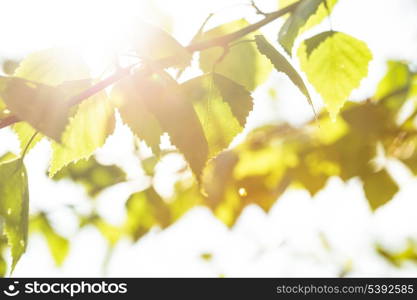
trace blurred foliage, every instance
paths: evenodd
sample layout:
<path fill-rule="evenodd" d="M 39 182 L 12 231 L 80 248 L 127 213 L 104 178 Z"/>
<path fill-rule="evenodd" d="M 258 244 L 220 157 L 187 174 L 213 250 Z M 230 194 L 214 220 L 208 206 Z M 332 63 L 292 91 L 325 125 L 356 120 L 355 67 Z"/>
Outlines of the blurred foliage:
<path fill-rule="evenodd" d="M 39 213 L 31 217 L 30 222 L 30 229 L 31 233 L 38 233 L 42 235 L 45 239 L 47 243 L 48 247 L 56 265 L 57 266 L 61 266 L 63 263 L 69 252 L 70 244 L 68 240 L 56 232 L 52 225 L 50 223 L 47 217 L 44 213 Z"/>
<path fill-rule="evenodd" d="M 348 102 L 350 95 L 366 76 L 372 55 L 365 42 L 344 33 L 331 30 L 320 33 L 301 42 L 297 57 L 289 57 L 259 33 L 260 27 L 271 22 L 277 12 L 265 15 L 259 23 L 251 24 L 242 18 L 207 30 L 203 26 L 190 45 L 185 47 L 173 36 L 157 26 L 138 21 L 131 32 L 131 43 L 125 51 L 133 54 L 135 63 L 125 68 L 117 68 L 109 78 L 91 78 L 89 67 L 78 54 L 68 49 L 46 49 L 28 55 L 18 66 L 4 67 L 5 76 L 0 77 L 0 122 L 13 115 L 20 121 L 12 126 L 20 141 L 21 151 L 19 158 L 8 155 L 0 159 L 0 254 L 8 246 L 12 251 L 12 270 L 26 248 L 29 220 L 31 231 L 44 237 L 56 265 L 63 265 L 70 248 L 69 240 L 58 232 L 46 212 L 38 212 L 29 219 L 28 210 L 29 201 L 28 184 L 23 158 L 44 137 L 52 144 L 52 156 L 48 174 L 54 180 L 68 179 L 83 185 L 90 196 L 95 197 L 106 188 L 128 180 L 123 170 L 115 165 L 102 165 L 92 156 L 97 148 L 102 147 L 116 126 L 115 110 L 137 139 L 146 143 L 152 149 L 152 156 L 139 157 L 148 182 L 125 199 L 125 219 L 119 224 L 113 224 L 100 215 L 95 202 L 90 203 L 90 211 L 79 212 L 71 208 L 79 221 L 79 228 L 94 226 L 107 241 L 110 251 L 123 237 L 135 242 L 155 228 L 166 229 L 195 206 L 207 206 L 226 226 L 233 226 L 246 206 L 256 204 L 267 213 L 288 188 L 306 189 L 312 197 L 322 190 L 330 178 L 338 177 L 345 181 L 359 177 L 371 210 L 376 210 L 394 197 L 399 188 L 383 161 L 388 158 L 400 161 L 417 176 L 417 130 L 415 125 L 417 88 L 417 77 L 406 62 L 390 61 L 373 97 L 360 102 Z M 253 107 L 254 92 L 268 77 L 273 69 L 286 74 L 312 105 L 309 89 L 311 84 L 322 97 L 326 110 L 318 114 L 316 119 L 298 127 L 285 123 L 264 126 L 247 133 L 235 144 L 236 136 L 242 133 Z M 301 0 L 293 7 L 283 26 L 279 28 L 278 41 L 287 53 L 291 55 L 297 36 L 325 20 L 336 4 L 336 0 Z M 187 161 L 187 168 L 179 171 L 173 192 L 169 195 L 161 195 L 157 188 L 158 165 L 167 153 L 161 147 L 161 135 L 167 133 L 174 148 Z M 173 77 L 173 72 L 191 67 L 197 76 L 180 81 Z M 412 257 L 409 250 L 399 254 L 384 252 L 381 247 L 378 252 L 394 261 Z M 5 275 L 5 259 L 0 255 L 0 274 Z M 198 67 L 191 64 L 195 52 L 199 52 Z M 351 267 L 348 263 L 340 273 L 347 274 Z M 298 62 L 304 74 L 297 70 Z M 202 259 L 211 260 L 208 253 Z"/>
<path fill-rule="evenodd" d="M 4 74 L 8 75 L 12 75 L 18 67 L 19 66 L 19 62 L 15 60 L 11 59 L 6 59 L 8 60 L 4 60 L 2 64 L 2 67 Z"/>
<path fill-rule="evenodd" d="M 417 263 L 417 242 L 413 239 L 408 239 L 406 247 L 402 250 L 396 251 L 389 250 L 379 244 L 376 245 L 376 249 L 379 254 L 383 257 L 390 263 L 396 267 L 401 267 L 404 263 L 409 262 Z"/>
<path fill-rule="evenodd" d="M 81 160 L 75 163 L 70 164 L 62 169 L 51 178 L 57 181 L 64 179 L 68 179 L 81 184 L 84 186 L 89 196 L 94 197 L 98 195 L 103 190 L 118 183 L 126 181 L 126 175 L 124 171 L 115 165 L 102 165 L 93 157 L 91 157 L 87 160 Z"/>

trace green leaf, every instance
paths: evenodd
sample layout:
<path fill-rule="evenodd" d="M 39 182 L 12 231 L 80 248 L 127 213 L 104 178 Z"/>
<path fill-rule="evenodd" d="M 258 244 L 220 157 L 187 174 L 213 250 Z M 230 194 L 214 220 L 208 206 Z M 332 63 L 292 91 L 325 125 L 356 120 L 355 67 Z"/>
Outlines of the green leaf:
<path fill-rule="evenodd" d="M 45 215 L 41 213 L 32 218 L 30 223 L 31 231 L 38 232 L 43 235 L 47 243 L 48 247 L 56 266 L 58 267 L 62 265 L 69 253 L 70 248 L 70 244 L 68 240 L 56 232 Z"/>
<path fill-rule="evenodd" d="M 268 58 L 274 66 L 278 72 L 282 72 L 286 74 L 289 78 L 300 90 L 306 97 L 314 112 L 314 107 L 310 96 L 306 86 L 303 80 L 296 70 L 293 67 L 282 54 L 281 54 L 262 36 L 259 35 L 255 37 L 257 46 L 260 52 Z"/>
<path fill-rule="evenodd" d="M 28 80 L 38 82 L 47 85 L 55 86 L 67 81 L 71 81 L 90 78 L 88 67 L 79 54 L 71 50 L 64 48 L 53 48 L 30 53 L 20 64 L 13 76 L 22 78 Z"/>
<path fill-rule="evenodd" d="M 400 108 L 407 98 L 407 94 L 411 87 L 412 75 L 407 65 L 404 63 L 396 61 L 387 61 L 387 71 L 385 75 L 378 84 L 376 92 L 374 96 L 374 100 L 383 100 L 388 107 L 395 109 Z"/>
<path fill-rule="evenodd" d="M 253 108 L 253 100 L 250 93 L 246 90 L 244 86 L 240 85 L 232 80 L 219 74 L 213 73 L 213 79 L 214 83 L 221 95 L 223 100 L 228 103 L 233 114 L 239 122 L 242 127 L 244 127 L 246 123 L 247 118 L 249 114 Z"/>
<path fill-rule="evenodd" d="M 136 241 L 149 231 L 154 226 L 159 225 L 164 228 L 170 224 L 171 215 L 168 206 L 152 187 L 144 191 L 135 193 L 130 196 L 126 203 L 127 216 L 124 227 L 128 234 L 132 237 L 133 241 Z"/>
<path fill-rule="evenodd" d="M 6 276 L 7 270 L 7 264 L 6 260 L 4 256 L 4 250 L 7 246 L 7 237 L 3 235 L 0 235 L 0 278 L 2 278 Z"/>
<path fill-rule="evenodd" d="M 229 150 L 221 153 L 210 161 L 204 171 L 203 178 L 203 182 L 204 192 L 207 196 L 207 200 L 206 204 L 214 211 L 220 206 L 224 199 L 229 185 L 233 184 L 233 175 L 235 166 L 239 162 L 239 158 L 238 154 L 234 152 Z M 228 213 L 223 221 L 227 224 L 233 223 L 232 220 L 236 218 L 232 218 Z"/>
<path fill-rule="evenodd" d="M 104 92 L 101 92 L 84 101 L 78 106 L 77 111 L 73 117 L 71 117 L 67 127 L 62 135 L 62 144 L 53 143 L 52 148 L 53 152 L 49 170 L 49 176 L 52 177 L 63 167 L 72 162 L 89 158 L 97 148 L 103 146 L 108 136 L 113 132 L 115 124 L 114 108 Z"/>
<path fill-rule="evenodd" d="M 0 77 L 0 80 L 6 81 L 6 88 L 0 93 L 4 100 L 9 110 L 21 120 L 28 122 L 33 128 L 57 141 L 61 141 L 61 136 L 67 124 L 70 111 L 72 104 L 70 100 L 79 93 L 84 90 L 89 86 L 89 80 L 81 80 L 66 82 L 54 87 L 18 78 L 12 78 Z M 25 135 L 29 130 L 25 130 L 20 136 L 21 140 L 27 140 Z"/>
<path fill-rule="evenodd" d="M 26 249 L 28 232 L 28 218 L 29 198 L 27 174 L 23 163 L 20 159 L 16 159 L 0 163 L 0 219 L 3 225 L 3 231 L 6 236 L 11 249 L 12 259 L 12 272 L 20 258 Z"/>
<path fill-rule="evenodd" d="M 176 183 L 174 195 L 168 199 L 164 199 L 151 187 L 143 191 L 137 192 L 131 195 L 126 203 L 126 218 L 122 229 L 128 234 L 133 241 L 137 241 L 154 227 L 166 228 L 184 215 L 187 211 L 200 203 L 201 195 L 199 186 L 192 180 L 181 180 Z"/>
<path fill-rule="evenodd" d="M 245 207 L 251 204 L 258 204 L 264 211 L 268 211 L 278 198 L 286 189 L 291 181 L 288 177 L 288 168 L 293 168 L 297 163 L 297 157 L 292 148 L 278 141 L 270 144 L 259 145 L 258 138 L 265 140 L 264 130 L 257 130 L 249 136 L 245 143 L 232 150 L 224 151 L 209 162 L 204 172 L 203 181 L 204 192 L 207 194 L 207 204 L 213 211 L 216 216 L 229 227 L 233 225 Z M 251 139 L 258 145 L 254 146 Z"/>
<path fill-rule="evenodd" d="M 195 182 L 189 179 L 178 181 L 175 185 L 174 195 L 165 202 L 168 203 L 170 211 L 171 218 L 170 223 L 171 224 L 179 219 L 187 212 L 194 207 L 202 203 L 202 196 L 200 186 L 195 184 Z"/>
<path fill-rule="evenodd" d="M 239 84 L 245 86 L 250 92 L 267 79 L 269 74 L 272 69 L 270 65 L 258 52 L 255 45 L 249 42 L 245 42 L 234 45 L 227 50 L 226 55 L 219 63 L 218 61 L 225 51 L 222 47 L 216 47 L 205 50 L 200 53 L 200 68 L 206 73 L 215 72 L 233 80 Z M 249 25 L 246 20 L 240 19 L 220 26 L 206 32 L 201 35 L 200 40 L 206 40 L 221 36 L 233 32 Z M 249 39 L 254 37 L 256 33 L 251 33 L 244 38 Z"/>
<path fill-rule="evenodd" d="M 4 154 L 0 157 L 0 163 L 7 162 L 11 160 L 17 159 L 17 156 L 11 152 L 8 152 Z"/>
<path fill-rule="evenodd" d="M 162 130 L 168 133 L 172 142 L 184 156 L 195 175 L 199 178 L 208 158 L 208 145 L 205 137 L 203 128 L 191 102 L 186 98 L 188 98 L 179 87 L 177 83 L 166 73 L 159 73 L 161 74 L 143 75 L 138 84 L 140 95 L 146 95 L 144 102 L 148 110 L 155 116 L 159 123 Z"/>
<path fill-rule="evenodd" d="M 153 61 L 168 58 L 173 61 L 174 65 L 179 66 L 179 67 L 188 65 L 191 59 L 191 53 L 169 34 L 163 30 L 150 24 L 140 21 L 136 21 L 135 28 L 132 35 L 133 45 L 134 49 L 140 58 Z"/>
<path fill-rule="evenodd" d="M 197 113 L 199 120 L 203 127 L 204 133 L 208 143 L 209 151 L 209 157 L 213 157 L 220 151 L 226 148 L 237 134 L 241 132 L 246 122 L 246 118 L 249 112 L 252 108 L 252 99 L 247 91 L 241 86 L 229 79 L 219 74 L 206 74 L 187 81 L 181 85 L 184 95 L 187 95 L 187 100 L 192 103 Z"/>
<path fill-rule="evenodd" d="M 360 177 L 362 178 L 364 191 L 369 203 L 372 210 L 375 210 L 386 203 L 391 200 L 393 196 L 397 193 L 399 189 L 396 183 L 384 169 L 374 173 L 372 172 Z"/>
<path fill-rule="evenodd" d="M 338 0 L 303 0 L 296 8 L 289 18 L 286 21 L 281 28 L 278 39 L 280 43 L 289 55 L 291 54 L 295 39 L 299 36 L 298 35 L 314 26 L 319 24 L 322 20 L 326 18 L 333 8 L 337 1 Z"/>
<path fill-rule="evenodd" d="M 90 77 L 88 67 L 79 54 L 68 49 L 62 48 L 52 48 L 31 53 L 22 61 L 14 73 L 13 76 L 36 82 L 42 84 L 52 86 L 56 86 L 66 81 L 72 81 L 89 78 Z M 30 125 L 25 122 L 21 122 L 13 125 L 13 129 L 19 137 L 22 152 L 27 145 L 29 140 L 36 131 Z M 41 134 L 38 134 L 31 144 L 28 150 L 32 149 L 43 137 Z"/>
<path fill-rule="evenodd" d="M 98 215 L 95 212 L 93 215 L 85 219 L 82 219 L 81 222 L 80 227 L 84 227 L 86 225 L 92 225 L 96 227 L 101 234 L 107 241 L 110 248 L 113 248 L 120 239 L 122 234 L 121 228 L 106 221 Z"/>
<path fill-rule="evenodd" d="M 410 262 L 417 262 L 417 242 L 412 239 L 408 239 L 406 246 L 404 249 L 392 251 L 388 250 L 380 244 L 377 244 L 376 247 L 377 252 L 393 265 L 398 268 L 402 267 L 405 263 Z"/>
<path fill-rule="evenodd" d="M 70 179 L 83 185 L 90 197 L 94 197 L 100 193 L 103 190 L 111 186 L 126 180 L 126 175 L 123 170 L 115 165 L 101 165 L 93 156 L 87 160 L 82 160 L 67 166 L 54 175 L 52 179 L 55 180 Z"/>
<path fill-rule="evenodd" d="M 309 80 L 323 99 L 330 116 L 334 119 L 341 108 L 353 90 L 359 86 L 362 79 L 368 75 L 368 65 L 373 56 L 365 43 L 340 31 L 330 35 L 315 48 L 307 58 L 306 45 L 310 40 L 303 42 L 298 51 L 301 65 Z"/>
<path fill-rule="evenodd" d="M 148 109 L 145 102 L 148 95 L 141 93 L 141 85 L 146 83 L 142 82 L 140 76 L 133 75 L 123 79 L 116 84 L 112 90 L 111 95 L 111 99 L 119 111 L 123 121 L 132 131 L 138 138 L 145 141 L 155 154 L 160 153 L 160 137 L 163 133 L 163 132 L 157 119 Z"/>
<path fill-rule="evenodd" d="M 417 98 L 417 74 L 412 75 L 411 84 L 408 97 L 411 99 L 412 98 Z"/>
<path fill-rule="evenodd" d="M 29 123 L 25 122 L 19 122 L 13 125 L 13 130 L 17 135 L 20 142 L 21 151 L 23 152 L 23 151 L 27 145 L 28 147 L 26 152 L 29 152 L 32 148 L 36 146 L 38 142 L 42 140 L 44 137 L 41 133 L 37 133 L 35 137 L 34 134 L 36 133 L 36 131 Z M 32 140 L 30 144 L 29 146 L 28 144 L 31 139 L 32 139 Z M 33 140 L 32 138 L 34 136 Z"/>
<path fill-rule="evenodd" d="M 322 42 L 326 41 L 326 39 L 332 36 L 338 32 L 334 31 L 326 31 L 321 33 L 320 33 L 304 41 L 306 48 L 305 47 L 307 59 L 308 58 L 309 58 L 311 54 Z"/>

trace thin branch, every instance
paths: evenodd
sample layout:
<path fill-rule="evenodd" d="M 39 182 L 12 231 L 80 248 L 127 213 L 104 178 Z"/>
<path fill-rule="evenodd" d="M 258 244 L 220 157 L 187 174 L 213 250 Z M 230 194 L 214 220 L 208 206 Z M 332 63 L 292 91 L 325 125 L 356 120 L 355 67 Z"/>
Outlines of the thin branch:
<path fill-rule="evenodd" d="M 266 16 L 270 13 L 266 13 L 259 8 L 256 4 L 254 0 L 251 1 L 251 6 L 255 9 L 256 13 L 260 15 Z"/>
<path fill-rule="evenodd" d="M 268 14 L 261 20 L 229 34 L 206 40 L 193 42 L 185 48 L 191 53 L 204 50 L 215 47 L 225 47 L 230 43 L 245 36 L 250 33 L 255 31 L 279 18 L 292 11 L 297 7 L 301 0 L 288 6 Z M 70 102 L 73 105 L 79 104 L 85 99 L 92 96 L 110 86 L 131 73 L 131 69 L 138 64 L 134 64 L 134 65 L 119 69 L 116 73 L 101 81 L 74 97 Z M 153 63 L 153 65 L 162 68 L 171 67 L 177 58 L 173 56 L 165 58 L 161 59 Z M 16 116 L 10 116 L 0 120 L 0 129 L 20 121 Z"/>
<path fill-rule="evenodd" d="M 228 44 L 233 41 L 243 37 L 251 32 L 255 31 L 288 13 L 294 10 L 298 5 L 300 1 L 298 1 L 290 5 L 277 11 L 273 12 L 269 14 L 263 19 L 259 21 L 241 29 L 226 35 L 215 38 L 209 40 L 193 43 L 186 48 L 191 52 L 199 51 L 218 46 L 223 46 Z"/>
<path fill-rule="evenodd" d="M 19 119 L 15 116 L 13 114 L 2 119 L 0 119 L 0 129 L 11 125 L 17 122 L 19 122 Z"/>
<path fill-rule="evenodd" d="M 131 73 L 131 70 L 138 64 L 133 64 L 133 65 L 117 70 L 114 74 L 99 82 L 81 93 L 72 98 L 69 102 L 70 105 L 75 105 L 103 90 L 118 81 Z"/>

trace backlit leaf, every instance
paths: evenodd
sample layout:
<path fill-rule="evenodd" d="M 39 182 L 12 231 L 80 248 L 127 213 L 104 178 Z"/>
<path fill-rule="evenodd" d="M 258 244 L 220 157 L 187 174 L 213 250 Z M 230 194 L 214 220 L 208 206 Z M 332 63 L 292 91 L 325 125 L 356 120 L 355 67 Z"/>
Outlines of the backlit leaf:
<path fill-rule="evenodd" d="M 209 147 L 209 156 L 211 157 L 215 155 L 220 151 L 227 147 L 235 136 L 240 133 L 246 121 L 247 116 L 252 107 L 252 100 L 249 93 L 241 86 L 235 83 L 231 80 L 219 74 L 208 74 L 189 80 L 181 85 L 184 95 L 187 95 L 187 100 L 193 104 L 203 128 Z"/>
<path fill-rule="evenodd" d="M 385 104 L 391 108 L 396 109 L 400 108 L 404 102 L 407 98 L 407 95 L 411 85 L 412 78 L 411 73 L 408 67 L 405 63 L 394 61 L 387 61 L 387 71 L 385 75 L 379 83 L 374 97 L 376 101 L 377 100 L 384 100 Z"/>
<path fill-rule="evenodd" d="M 145 83 L 141 81 L 140 77 L 134 75 L 123 79 L 116 84 L 113 89 L 111 95 L 111 99 L 118 109 L 123 121 L 132 131 L 137 137 L 146 142 L 149 147 L 151 147 L 154 153 L 158 154 L 160 150 L 159 143 L 160 145 L 160 137 L 163 133 L 163 132 L 157 119 L 148 109 L 145 102 L 148 95 L 141 93 L 141 89 L 140 85 Z"/>
<path fill-rule="evenodd" d="M 381 170 L 375 173 L 371 172 L 361 177 L 364 185 L 364 191 L 369 203 L 372 210 L 375 210 L 386 203 L 391 200 L 393 196 L 397 193 L 399 189 L 396 183 L 387 172 L 386 170 Z"/>
<path fill-rule="evenodd" d="M 234 115 L 239 122 L 242 127 L 244 127 L 246 123 L 246 119 L 253 108 L 253 100 L 250 93 L 242 86 L 238 84 L 232 80 L 214 72 L 213 77 L 214 83 L 221 95 L 224 101 L 228 103 Z"/>
<path fill-rule="evenodd" d="M 245 86 L 250 92 L 267 79 L 269 74 L 272 69 L 270 65 L 259 53 L 253 43 L 248 42 L 244 42 L 231 47 L 228 49 L 226 54 L 220 62 L 218 62 L 219 58 L 223 55 L 224 51 L 223 47 L 216 47 L 205 50 L 200 53 L 200 68 L 206 73 L 215 72 L 233 80 L 239 84 Z M 217 27 L 202 34 L 200 40 L 204 40 L 209 39 L 233 32 L 242 28 L 250 24 L 246 20 L 240 19 Z M 243 39 L 250 39 L 254 37 L 256 33 L 251 33 Z"/>
<path fill-rule="evenodd" d="M 310 96 L 306 86 L 303 80 L 296 70 L 293 67 L 282 54 L 281 54 L 262 36 L 259 35 L 255 37 L 257 46 L 260 52 L 268 58 L 275 67 L 277 71 L 285 73 L 294 84 L 299 88 L 302 93 L 306 96 L 309 103 L 314 110 L 313 104 Z"/>
<path fill-rule="evenodd" d="M 102 146 L 109 135 L 113 132 L 115 124 L 114 108 L 104 92 L 101 92 L 84 101 L 78 106 L 77 111 L 74 116 L 70 118 L 69 122 L 62 136 L 62 144 L 53 143 L 52 148 L 53 152 L 49 170 L 49 175 L 52 177 L 63 167 L 72 162 L 75 162 L 81 159 L 86 159 L 90 157 L 96 149 Z"/>
<path fill-rule="evenodd" d="M 43 235 L 47 243 L 48 247 L 56 266 L 61 266 L 65 260 L 68 255 L 70 249 L 70 245 L 68 239 L 67 239 L 56 232 L 45 215 L 41 213 L 37 215 L 31 219 L 30 228 L 32 232 L 38 232 Z"/>
<path fill-rule="evenodd" d="M 169 224 L 170 214 L 168 207 L 152 187 L 144 191 L 136 193 L 130 196 L 126 203 L 127 218 L 125 225 L 125 229 L 135 242 L 145 234 L 154 226 L 159 225 L 163 227 L 167 226 Z"/>
<path fill-rule="evenodd" d="M 7 246 L 7 237 L 4 235 L 0 235 L 0 277 L 2 278 L 6 276 L 7 268 L 7 264 L 6 260 L 4 256 L 4 250 Z M 0 229 L 1 233 L 3 231 L 0 225 Z"/>
<path fill-rule="evenodd" d="M 0 80 L 6 81 L 7 86 L 0 94 L 3 98 L 9 110 L 21 120 L 24 120 L 37 130 L 46 135 L 59 142 L 62 134 L 67 124 L 70 111 L 72 105 L 70 100 L 79 93 L 84 90 L 89 86 L 89 81 L 85 80 L 66 82 L 54 87 L 33 82 L 18 78 L 10 78 L 0 77 Z M 21 135 L 21 140 L 26 140 L 26 130 Z"/>
<path fill-rule="evenodd" d="M 163 131 L 168 133 L 172 142 L 184 156 L 195 175 L 199 178 L 208 158 L 208 146 L 204 131 L 196 112 L 192 104 L 174 80 L 165 73 L 155 74 L 151 76 L 143 75 L 138 84 L 140 95 L 144 95 L 144 102 L 147 108 L 157 119 Z"/>
<path fill-rule="evenodd" d="M 135 21 L 135 27 L 132 34 L 133 46 L 138 56 L 143 59 L 154 61 L 168 58 L 173 61 L 175 66 L 183 66 L 188 65 L 191 59 L 191 55 L 186 48 L 185 48 L 169 34 L 162 29 L 150 24 L 140 21 Z"/>
<path fill-rule="evenodd" d="M 386 248 L 379 244 L 376 245 L 376 249 L 379 254 L 396 267 L 400 267 L 404 264 L 408 262 L 417 262 L 417 242 L 413 239 L 407 239 L 407 243 L 405 248 L 400 250 L 394 250 L 394 251 L 386 249 Z"/>
<path fill-rule="evenodd" d="M 281 28 L 278 39 L 280 43 L 289 55 L 291 55 L 292 50 L 294 42 L 298 35 L 316 25 L 320 23 L 323 19 L 327 17 L 329 13 L 337 2 L 337 0 L 303 0 L 296 8 L 294 11 L 286 21 Z"/>
<path fill-rule="evenodd" d="M 306 45 L 308 41 L 302 43 L 298 51 L 301 65 L 309 80 L 323 99 L 330 116 L 334 119 L 341 108 L 353 90 L 359 86 L 362 79 L 368 75 L 368 65 L 372 55 L 365 43 L 341 32 L 337 32 L 330 35 L 315 48 L 307 58 Z"/>
<path fill-rule="evenodd" d="M 87 160 L 81 160 L 75 163 L 70 164 L 56 173 L 52 179 L 57 180 L 70 179 L 83 185 L 90 196 L 94 197 L 106 188 L 126 180 L 126 175 L 123 170 L 115 165 L 104 165 L 99 163 L 94 157 L 91 157 Z"/>
<path fill-rule="evenodd" d="M 27 244 L 28 228 L 28 216 L 29 200 L 28 183 L 26 171 L 22 161 L 19 159 L 14 159 L 16 160 L 5 161 L 0 164 L 0 218 L 3 228 L 3 232 L 6 236 L 10 247 L 13 261 L 12 262 L 12 270 L 13 270 L 21 256 L 25 252 Z"/>
<path fill-rule="evenodd" d="M 42 84 L 52 86 L 56 86 L 66 81 L 74 81 L 89 78 L 89 71 L 86 64 L 78 53 L 64 48 L 52 48 L 31 53 L 20 63 L 13 76 L 36 82 Z M 19 137 L 22 151 L 27 145 L 29 140 L 36 131 L 30 125 L 25 122 L 21 122 L 14 125 L 13 129 Z M 31 144 L 28 150 L 34 147 L 38 141 L 42 139 L 42 134 L 38 134 Z"/>

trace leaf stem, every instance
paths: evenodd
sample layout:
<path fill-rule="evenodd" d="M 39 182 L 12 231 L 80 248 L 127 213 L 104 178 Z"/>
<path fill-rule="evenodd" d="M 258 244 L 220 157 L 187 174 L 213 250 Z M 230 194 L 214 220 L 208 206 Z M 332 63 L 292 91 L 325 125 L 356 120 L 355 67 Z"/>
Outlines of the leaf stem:
<path fill-rule="evenodd" d="M 37 135 L 40 132 L 36 131 L 31 137 L 25 147 L 21 155 L 21 158 L 20 158 L 22 162 L 26 155 L 28 151 L 29 147 L 34 140 Z"/>

